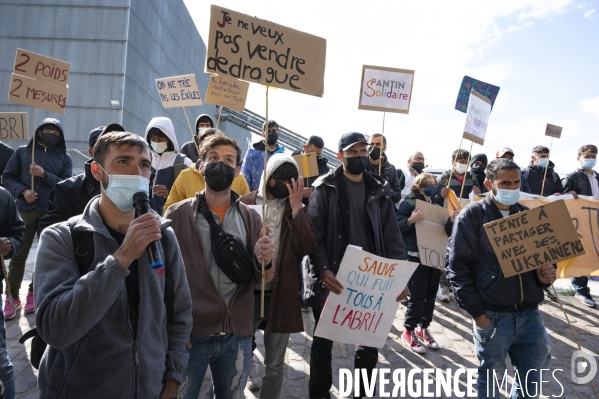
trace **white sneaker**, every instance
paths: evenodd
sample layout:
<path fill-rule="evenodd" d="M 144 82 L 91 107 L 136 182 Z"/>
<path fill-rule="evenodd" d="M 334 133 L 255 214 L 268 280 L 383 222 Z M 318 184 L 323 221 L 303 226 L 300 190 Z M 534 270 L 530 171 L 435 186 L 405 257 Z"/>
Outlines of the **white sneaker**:
<path fill-rule="evenodd" d="M 450 302 L 449 291 L 448 287 L 445 285 L 441 284 L 438 289 L 437 295 L 437 299 L 438 299 L 442 302 L 446 303 Z"/>
<path fill-rule="evenodd" d="M 262 378 L 259 374 L 259 367 L 254 357 L 251 361 L 250 372 L 248 376 L 247 387 L 250 391 L 255 391 L 260 389 L 262 385 Z"/>

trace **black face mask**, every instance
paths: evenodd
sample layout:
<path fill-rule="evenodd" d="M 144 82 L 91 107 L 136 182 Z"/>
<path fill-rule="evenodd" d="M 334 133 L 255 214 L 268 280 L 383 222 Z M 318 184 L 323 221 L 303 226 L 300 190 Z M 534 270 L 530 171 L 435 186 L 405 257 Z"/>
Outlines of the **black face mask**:
<path fill-rule="evenodd" d="M 60 142 L 61 138 L 62 137 L 49 133 L 42 133 L 41 136 L 41 140 L 44 145 L 48 147 L 52 147 L 56 145 Z"/>
<path fill-rule="evenodd" d="M 269 131 L 268 133 L 267 144 L 270 145 L 274 145 L 276 144 L 278 140 L 278 136 L 277 132 L 273 131 Z"/>
<path fill-rule="evenodd" d="M 474 165 L 476 166 L 472 166 L 471 169 L 472 173 L 477 174 L 477 175 L 484 174 L 485 170 L 485 166 L 483 165 Z"/>
<path fill-rule="evenodd" d="M 289 191 L 287 186 L 283 183 L 279 181 L 275 181 L 275 183 L 272 187 L 270 184 L 267 184 L 269 192 L 276 198 L 281 199 L 285 198 L 289 196 Z"/>
<path fill-rule="evenodd" d="M 221 161 L 218 162 L 206 164 L 204 171 L 204 178 L 207 186 L 212 190 L 216 192 L 219 192 L 224 190 L 231 186 L 235 176 L 235 168 L 225 164 Z"/>
<path fill-rule="evenodd" d="M 422 172 L 425 166 L 423 162 L 412 162 L 411 165 L 411 167 L 419 173 L 423 173 Z"/>
<path fill-rule="evenodd" d="M 357 156 L 358 157 L 346 158 L 347 163 L 346 168 L 348 172 L 354 175 L 359 175 L 363 173 L 365 169 L 365 166 L 367 161 L 367 157 Z"/>
<path fill-rule="evenodd" d="M 381 153 L 381 149 L 377 147 L 371 147 L 370 151 L 369 152 L 369 157 L 374 160 L 378 160 L 380 157 Z"/>

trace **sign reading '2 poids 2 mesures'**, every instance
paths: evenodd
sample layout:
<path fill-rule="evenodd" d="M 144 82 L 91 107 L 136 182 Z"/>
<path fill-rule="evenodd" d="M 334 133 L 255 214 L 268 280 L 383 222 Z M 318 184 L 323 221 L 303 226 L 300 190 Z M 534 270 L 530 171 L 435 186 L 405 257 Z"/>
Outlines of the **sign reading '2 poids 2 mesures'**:
<path fill-rule="evenodd" d="M 198 86 L 194 74 L 157 79 L 155 81 L 159 95 L 164 108 L 170 108 L 202 105 L 203 104 Z"/>
<path fill-rule="evenodd" d="M 356 246 L 348 245 L 338 271 L 336 278 L 344 287 L 340 295 L 329 293 L 325 306 L 322 312 L 314 335 L 342 343 L 370 346 L 380 348 L 384 346 L 398 307 L 396 299 L 404 289 L 408 281 L 418 265 L 417 263 L 383 258 L 362 250 Z"/>
<path fill-rule="evenodd" d="M 409 113 L 414 75 L 414 70 L 390 68 L 377 66 L 363 65 L 359 103 L 358 109 L 388 112 L 404 113 L 405 114 Z"/>
<path fill-rule="evenodd" d="M 501 267 L 505 277 L 509 277 L 537 269 L 544 266 L 580 256 L 585 254 L 584 248 L 564 201 L 560 200 L 484 224 L 484 227 Z"/>
<path fill-rule="evenodd" d="M 326 40 L 322 38 L 292 29 L 281 25 L 227 9 L 212 4 L 207 47 L 206 72 L 222 75 L 226 75 L 239 79 L 321 97 L 324 91 L 324 76 L 326 53 Z"/>

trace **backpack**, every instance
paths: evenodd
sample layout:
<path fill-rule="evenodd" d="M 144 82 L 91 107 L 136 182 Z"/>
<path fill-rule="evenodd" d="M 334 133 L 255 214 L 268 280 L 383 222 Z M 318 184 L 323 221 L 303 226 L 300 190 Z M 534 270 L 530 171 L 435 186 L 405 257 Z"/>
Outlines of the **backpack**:
<path fill-rule="evenodd" d="M 94 248 L 93 233 L 88 231 L 78 231 L 74 230 L 75 225 L 81 220 L 82 215 L 78 215 L 70 218 L 68 222 L 76 258 L 79 268 L 80 275 L 83 276 L 88 273 L 93 260 L 95 251 Z M 19 339 L 19 343 L 24 344 L 28 339 L 32 338 L 30 354 L 30 361 L 33 367 L 38 368 L 47 345 L 39 335 L 36 327 L 33 328 L 27 332 Z M 171 281 L 170 275 L 171 271 L 168 266 L 168 262 L 165 262 L 165 297 L 164 299 L 167 312 L 167 324 L 172 324 L 174 316 L 174 286 Z"/>
<path fill-rule="evenodd" d="M 481 207 L 479 203 L 477 202 L 470 202 L 465 208 L 469 209 L 472 215 L 473 224 L 475 229 L 475 234 L 478 235 L 482 226 L 483 219 L 483 215 Z"/>

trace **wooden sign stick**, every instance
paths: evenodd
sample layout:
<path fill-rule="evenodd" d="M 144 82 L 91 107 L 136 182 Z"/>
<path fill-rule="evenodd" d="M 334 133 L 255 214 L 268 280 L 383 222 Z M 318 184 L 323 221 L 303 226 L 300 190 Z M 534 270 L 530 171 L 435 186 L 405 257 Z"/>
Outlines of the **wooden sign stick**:
<path fill-rule="evenodd" d="M 36 108 L 35 107 L 34 118 L 34 125 L 33 123 L 34 132 L 32 142 L 32 164 L 36 163 L 35 162 L 34 156 L 35 152 L 36 139 L 37 121 L 37 113 L 38 109 Z M 31 175 L 31 190 L 34 191 L 34 175 Z"/>
<path fill-rule="evenodd" d="M 200 151 L 200 150 L 196 141 L 195 138 L 193 131 L 191 127 L 190 122 L 186 113 L 185 107 L 182 107 L 183 111 L 189 127 L 192 140 L 192 142 L 194 145 L 199 157 Z"/>
<path fill-rule="evenodd" d="M 383 124 L 381 136 L 381 153 L 379 163 L 379 176 L 381 176 L 381 170 L 383 159 L 384 138 L 385 118 L 386 112 L 383 112 Z"/>
<path fill-rule="evenodd" d="M 465 174 L 464 172 L 464 177 L 462 183 L 459 199 L 458 197 L 458 210 L 462 209 L 461 206 L 462 193 L 463 194 L 466 178 L 468 171 L 466 170 Z M 467 163 L 468 166 L 471 158 L 472 150 L 474 142 L 471 142 L 471 145 Z"/>
<path fill-rule="evenodd" d="M 222 110 L 223 107 L 221 106 L 219 106 L 219 113 L 216 126 L 216 129 L 218 129 L 219 123 L 221 118 Z"/>
<path fill-rule="evenodd" d="M 266 184 L 268 184 L 266 174 L 266 170 L 268 154 L 268 134 L 269 130 L 268 107 L 268 95 L 269 87 L 270 86 L 266 85 L 266 102 L 265 123 L 264 142 L 265 146 L 264 153 L 264 160 L 263 177 L 265 185 L 263 187 L 264 191 L 266 191 Z M 265 306 L 264 302 L 265 298 L 265 263 L 263 258 L 262 261 L 262 266 L 261 301 L 261 317 L 264 317 L 264 310 Z M 265 194 L 263 191 L 262 206 L 262 230 L 265 234 L 265 218 L 266 212 L 265 208 L 266 204 L 266 199 Z"/>
<path fill-rule="evenodd" d="M 461 149 L 462 141 L 463 143 L 463 137 L 462 135 L 459 146 L 453 161 L 452 166 L 451 172 L 449 177 L 448 182 L 446 187 L 449 188 L 450 186 L 451 179 L 453 175 L 454 170 L 456 161 L 457 161 L 457 158 Z"/>
<path fill-rule="evenodd" d="M 544 189 L 547 173 L 549 165 L 549 163 L 553 140 L 553 135 L 551 139 L 550 150 L 548 156 L 548 160 L 547 164 L 545 168 L 544 176 L 542 184 L 542 189 L 540 195 L 543 196 L 544 196 Z"/>

